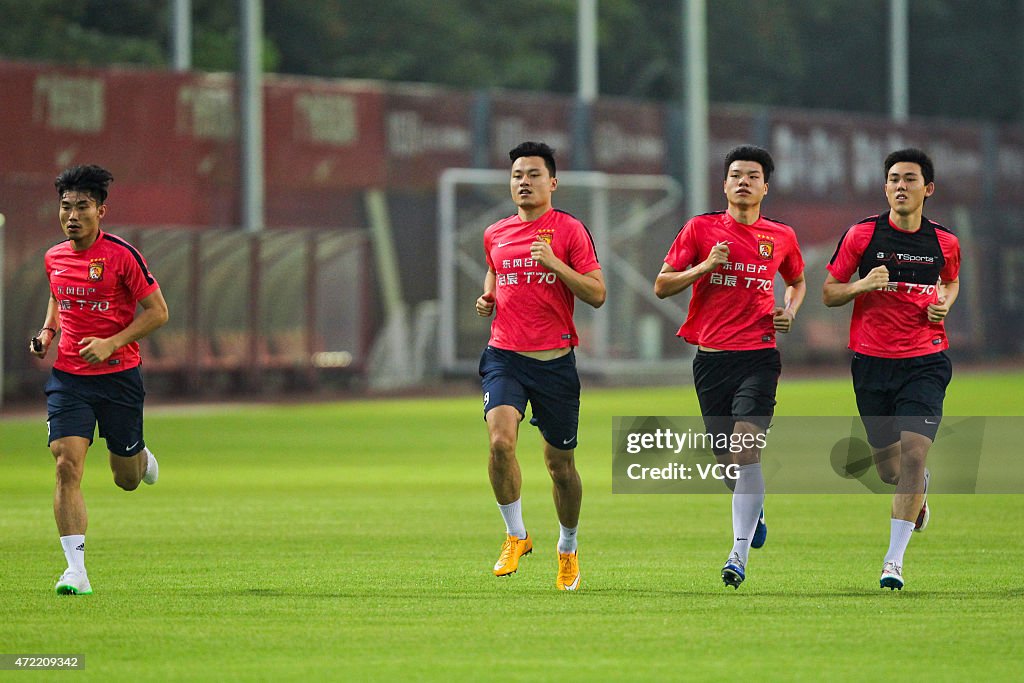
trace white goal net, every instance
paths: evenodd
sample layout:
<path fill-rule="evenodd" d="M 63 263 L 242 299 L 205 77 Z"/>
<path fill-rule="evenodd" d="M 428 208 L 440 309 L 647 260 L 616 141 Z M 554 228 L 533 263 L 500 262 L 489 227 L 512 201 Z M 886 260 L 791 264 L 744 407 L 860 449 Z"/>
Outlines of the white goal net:
<path fill-rule="evenodd" d="M 688 294 L 663 301 L 653 295 L 653 283 L 670 244 L 684 221 L 680 183 L 668 176 L 644 175 L 613 175 L 596 172 L 562 172 L 554 199 L 555 206 L 578 217 L 592 232 L 607 288 L 606 305 L 596 310 L 577 300 L 575 318 L 580 337 L 578 359 L 580 371 L 613 380 L 678 381 L 689 376 L 693 348 L 674 336 L 683 319 Z M 473 306 L 482 289 L 487 267 L 483 251 L 483 233 L 488 225 L 514 212 L 507 170 L 447 169 L 439 181 L 439 267 L 440 328 L 438 353 L 441 369 L 448 374 L 475 373 L 478 359 L 489 337 L 490 320 L 478 317 Z"/>

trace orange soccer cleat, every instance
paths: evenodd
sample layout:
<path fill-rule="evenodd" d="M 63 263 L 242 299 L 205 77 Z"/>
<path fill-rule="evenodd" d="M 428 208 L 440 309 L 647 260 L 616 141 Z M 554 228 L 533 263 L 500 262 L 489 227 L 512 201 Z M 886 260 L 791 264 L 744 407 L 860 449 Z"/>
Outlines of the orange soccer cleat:
<path fill-rule="evenodd" d="M 559 590 L 573 591 L 579 589 L 581 578 L 577 551 L 570 553 L 559 553 L 558 556 L 559 569 L 556 581 L 556 585 Z"/>
<path fill-rule="evenodd" d="M 527 538 L 520 539 L 511 534 L 508 534 L 502 547 L 498 561 L 494 565 L 493 572 L 495 576 L 505 576 L 513 574 L 517 571 L 520 558 L 532 552 L 532 541 L 527 533 Z"/>

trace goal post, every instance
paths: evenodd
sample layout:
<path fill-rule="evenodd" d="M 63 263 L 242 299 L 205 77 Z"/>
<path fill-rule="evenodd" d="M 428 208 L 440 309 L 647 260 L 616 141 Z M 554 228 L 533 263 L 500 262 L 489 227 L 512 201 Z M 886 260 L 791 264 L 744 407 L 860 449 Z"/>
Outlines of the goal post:
<path fill-rule="evenodd" d="M 577 300 L 574 317 L 580 337 L 578 360 L 580 371 L 614 380 L 677 381 L 689 376 L 693 348 L 674 337 L 684 317 L 687 294 L 670 300 L 659 300 L 653 293 L 653 283 L 672 240 L 682 224 L 683 190 L 673 177 L 661 175 L 633 175 L 570 171 L 560 173 L 555 206 L 576 216 L 591 230 L 609 295 L 604 306 L 596 310 Z M 445 374 L 467 374 L 475 372 L 479 356 L 489 337 L 490 321 L 476 316 L 474 304 L 482 289 L 486 268 L 482 239 L 487 226 L 514 212 L 507 170 L 451 168 L 441 174 L 438 189 L 439 233 L 439 363 Z"/>

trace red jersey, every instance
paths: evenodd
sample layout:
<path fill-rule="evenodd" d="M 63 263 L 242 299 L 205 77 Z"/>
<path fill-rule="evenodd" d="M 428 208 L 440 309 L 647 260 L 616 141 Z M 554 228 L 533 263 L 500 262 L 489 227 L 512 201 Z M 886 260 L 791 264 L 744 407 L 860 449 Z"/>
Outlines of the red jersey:
<path fill-rule="evenodd" d="M 665 258 L 665 263 L 677 271 L 683 271 L 704 261 L 717 243 L 726 242 L 729 249 L 729 261 L 694 282 L 686 320 L 677 333 L 689 343 L 719 350 L 754 350 L 775 347 L 775 333 L 773 321 L 775 274 L 779 273 L 787 283 L 796 280 L 803 273 L 804 263 L 795 233 L 790 226 L 761 217 L 750 226 L 738 222 L 727 212 L 715 212 L 692 217 L 678 233 Z"/>
<path fill-rule="evenodd" d="M 866 219 L 848 229 L 841 239 L 827 269 L 832 276 L 845 284 L 856 271 L 863 277 L 878 265 L 885 265 L 889 272 L 889 287 L 862 294 L 855 297 L 850 329 L 849 349 L 867 355 L 888 358 L 906 358 L 934 353 L 947 349 L 948 345 L 943 322 L 928 322 L 927 307 L 938 301 L 939 283 L 953 281 L 958 277 L 960 262 L 959 240 L 947 229 L 922 217 L 921 227 L 913 233 L 901 230 L 889 221 L 889 211 Z"/>
<path fill-rule="evenodd" d="M 490 346 L 515 351 L 538 351 L 578 345 L 579 341 L 573 318 L 575 297 L 571 290 L 552 272 L 535 262 L 530 255 L 530 244 L 537 240 L 547 241 L 557 257 L 578 273 L 587 273 L 600 268 L 592 238 L 584 224 L 568 213 L 553 208 L 533 221 L 523 221 L 517 214 L 490 225 L 484 232 L 484 248 L 488 265 L 496 274 L 495 316 L 491 326 Z"/>
<path fill-rule="evenodd" d="M 83 251 L 75 251 L 69 239 L 47 250 L 44 261 L 51 292 L 58 305 L 61 333 L 54 368 L 77 375 L 98 375 L 130 369 L 140 364 L 139 344 L 133 342 L 117 350 L 104 363 L 90 364 L 79 356 L 79 342 L 85 337 L 107 338 L 123 330 L 133 321 L 138 301 L 153 293 L 159 287 L 141 254 L 130 244 L 118 237 L 101 231 L 92 245 Z"/>

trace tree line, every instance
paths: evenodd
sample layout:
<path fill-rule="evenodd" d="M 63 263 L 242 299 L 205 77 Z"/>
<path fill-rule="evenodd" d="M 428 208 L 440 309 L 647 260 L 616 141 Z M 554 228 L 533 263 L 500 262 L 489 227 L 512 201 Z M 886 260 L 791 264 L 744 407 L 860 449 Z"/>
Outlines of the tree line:
<path fill-rule="evenodd" d="M 576 0 L 520 0 L 514 4 L 486 0 L 264 0 L 264 64 L 266 71 L 290 74 L 435 83 L 461 89 L 504 88 L 570 93 L 576 90 Z M 889 110 L 888 0 L 707 0 L 709 89 L 712 102 L 884 113 Z M 930 0 L 910 2 L 910 115 L 1010 122 L 1024 117 L 1024 2 L 1009 0 Z M 169 65 L 171 0 L 0 0 L 5 29 L 0 32 L 0 58 L 97 66 L 127 64 L 160 67 Z M 682 87 L 682 0 L 599 0 L 600 94 L 659 101 L 678 101 Z M 237 0 L 193 0 L 193 68 L 205 71 L 233 71 L 238 61 Z"/>

